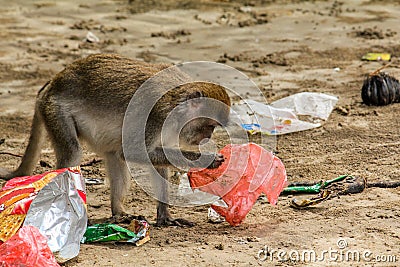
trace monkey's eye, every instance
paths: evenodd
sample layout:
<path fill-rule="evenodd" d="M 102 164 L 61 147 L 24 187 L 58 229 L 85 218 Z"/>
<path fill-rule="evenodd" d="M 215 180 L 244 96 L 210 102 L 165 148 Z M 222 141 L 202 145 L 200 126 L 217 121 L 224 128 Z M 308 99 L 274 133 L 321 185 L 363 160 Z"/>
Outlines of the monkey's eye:
<path fill-rule="evenodd" d="M 213 125 L 204 125 L 202 128 L 203 131 L 210 131 L 210 132 L 214 131 L 215 126 Z"/>

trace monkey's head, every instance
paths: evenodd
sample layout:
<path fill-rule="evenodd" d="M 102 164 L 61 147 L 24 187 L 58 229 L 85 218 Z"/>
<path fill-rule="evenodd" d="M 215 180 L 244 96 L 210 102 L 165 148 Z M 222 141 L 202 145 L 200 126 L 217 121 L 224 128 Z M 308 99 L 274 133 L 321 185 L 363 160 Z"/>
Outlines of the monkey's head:
<path fill-rule="evenodd" d="M 207 142 L 211 137 L 214 130 L 217 126 L 224 126 L 228 123 L 230 110 L 230 99 L 224 87 L 215 84 L 203 82 L 196 82 L 183 85 L 181 89 L 186 89 L 182 92 L 183 98 L 179 106 L 179 120 L 181 120 L 183 126 L 179 133 L 179 140 L 188 145 L 198 145 L 203 142 Z"/>

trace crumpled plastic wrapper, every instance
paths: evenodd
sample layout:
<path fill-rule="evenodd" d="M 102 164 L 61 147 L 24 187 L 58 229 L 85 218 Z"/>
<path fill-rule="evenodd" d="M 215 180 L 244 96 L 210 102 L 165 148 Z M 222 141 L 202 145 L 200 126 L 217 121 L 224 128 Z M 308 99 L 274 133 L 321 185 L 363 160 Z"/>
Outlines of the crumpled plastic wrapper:
<path fill-rule="evenodd" d="M 48 244 L 52 252 L 58 253 L 57 259 L 60 263 L 79 255 L 80 241 L 86 229 L 87 219 L 85 186 L 79 167 L 74 168 L 65 168 L 31 176 L 16 177 L 8 181 L 0 191 L 0 243 L 5 242 L 15 235 L 22 224 L 35 226 L 48 240 Z"/>
<path fill-rule="evenodd" d="M 224 217 L 223 217 L 219 214 L 211 207 L 208 210 L 208 221 L 212 223 L 221 223 L 225 221 Z"/>
<path fill-rule="evenodd" d="M 140 246 L 146 242 L 150 239 L 149 224 L 146 220 L 133 220 L 127 229 L 122 227 L 118 225 L 108 223 L 98 224 L 92 225 L 88 227 L 80 243 L 106 242 L 123 242 L 135 244 L 136 246 Z"/>
<path fill-rule="evenodd" d="M 24 226 L 29 225 L 37 227 L 43 235 L 47 236 L 50 249 L 54 252 L 58 262 L 64 262 L 77 256 L 80 249 L 80 241 L 86 231 L 87 223 L 87 218 L 85 184 L 80 172 L 67 170 L 56 177 L 41 190 L 31 204 L 24 222 Z"/>
<path fill-rule="evenodd" d="M 31 203 L 41 189 L 60 173 L 66 170 L 59 170 L 31 176 L 16 177 L 10 180 L 6 183 L 0 191 L 0 242 L 5 242 L 16 233 L 23 223 Z"/>
<path fill-rule="evenodd" d="M 270 152 L 258 145 L 253 143 L 241 145 L 230 144 L 226 146 L 219 152 L 224 156 L 225 160 L 219 168 L 215 169 L 201 169 L 193 168 L 189 170 L 188 175 L 190 181 L 191 187 L 221 197 L 228 207 L 213 205 L 211 206 L 217 213 L 224 217 L 227 222 L 233 226 L 241 224 L 261 193 L 265 193 L 270 204 L 276 205 L 279 196 L 287 182 L 286 170 L 282 162 Z"/>

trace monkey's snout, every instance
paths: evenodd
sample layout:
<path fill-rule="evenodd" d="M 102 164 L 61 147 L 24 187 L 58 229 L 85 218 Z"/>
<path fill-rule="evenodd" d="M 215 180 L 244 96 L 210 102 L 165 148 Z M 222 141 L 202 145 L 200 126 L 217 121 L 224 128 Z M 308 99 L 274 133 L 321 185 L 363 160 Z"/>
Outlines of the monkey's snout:
<path fill-rule="evenodd" d="M 209 142 L 210 138 L 206 138 L 208 137 L 204 138 L 201 140 L 200 139 L 199 145 L 203 145 Z"/>
<path fill-rule="evenodd" d="M 199 138 L 195 138 L 190 140 L 189 143 L 191 145 L 203 145 L 209 142 L 210 138 L 211 137 L 207 137 L 201 136 Z"/>

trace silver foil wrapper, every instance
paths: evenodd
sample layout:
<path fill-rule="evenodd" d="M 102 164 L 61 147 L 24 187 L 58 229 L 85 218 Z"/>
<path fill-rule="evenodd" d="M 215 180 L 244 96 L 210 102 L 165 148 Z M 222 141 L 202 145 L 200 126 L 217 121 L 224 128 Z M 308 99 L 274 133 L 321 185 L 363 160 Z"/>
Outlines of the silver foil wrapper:
<path fill-rule="evenodd" d="M 86 230 L 87 224 L 87 210 L 84 202 L 80 195 L 85 194 L 85 184 L 82 176 L 78 173 L 67 171 L 58 175 L 48 184 L 41 190 L 31 204 L 25 220 L 24 225 L 31 225 L 37 227 L 42 234 L 47 237 L 49 246 L 51 250 L 55 255 L 58 262 L 64 262 L 77 256 L 80 249 L 80 242 Z"/>

